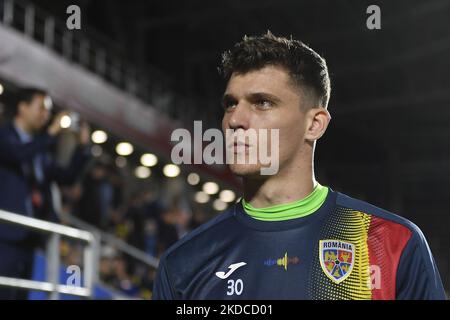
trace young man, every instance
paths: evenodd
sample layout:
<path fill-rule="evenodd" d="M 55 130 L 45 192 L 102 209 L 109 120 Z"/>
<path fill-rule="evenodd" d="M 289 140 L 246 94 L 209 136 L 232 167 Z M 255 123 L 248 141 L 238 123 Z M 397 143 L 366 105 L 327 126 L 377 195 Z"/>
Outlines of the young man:
<path fill-rule="evenodd" d="M 223 101 L 225 110 L 222 124 L 223 130 L 232 129 L 236 132 L 232 145 L 235 154 L 248 153 L 256 146 L 238 139 L 248 130 L 279 129 L 278 172 L 272 175 L 261 175 L 261 162 L 229 165 L 232 171 L 243 178 L 244 188 L 243 199 L 221 215 L 192 232 L 173 246 L 162 256 L 153 293 L 154 299 L 446 299 L 438 271 L 427 243 L 419 228 L 405 219 L 357 199 L 352 198 L 321 185 L 315 179 L 313 165 L 315 143 L 325 132 L 331 118 L 327 110 L 330 93 L 330 81 L 325 60 L 310 48 L 299 41 L 276 37 L 269 33 L 260 37 L 246 37 L 223 56 L 222 72 L 228 81 Z"/>

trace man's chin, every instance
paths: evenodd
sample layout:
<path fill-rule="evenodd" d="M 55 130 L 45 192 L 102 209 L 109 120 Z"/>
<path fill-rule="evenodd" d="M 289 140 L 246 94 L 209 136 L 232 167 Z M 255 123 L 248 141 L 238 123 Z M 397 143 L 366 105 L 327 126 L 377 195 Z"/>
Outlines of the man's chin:
<path fill-rule="evenodd" d="M 231 164 L 233 165 L 229 165 L 230 170 L 236 175 L 243 178 L 254 178 L 261 177 L 261 167 L 257 165 L 247 165 Z"/>

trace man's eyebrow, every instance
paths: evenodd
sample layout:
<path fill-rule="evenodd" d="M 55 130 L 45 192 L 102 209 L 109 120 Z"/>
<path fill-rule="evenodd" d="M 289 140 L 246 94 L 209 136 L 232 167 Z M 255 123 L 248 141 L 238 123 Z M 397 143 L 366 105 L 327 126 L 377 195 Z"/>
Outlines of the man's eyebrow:
<path fill-rule="evenodd" d="M 248 93 L 250 94 L 246 95 L 246 98 L 250 100 L 257 99 L 266 99 L 271 100 L 274 102 L 280 102 L 281 100 L 281 99 L 274 95 L 266 92 L 255 92 L 253 93 Z"/>
<path fill-rule="evenodd" d="M 222 98 L 223 101 L 233 99 L 235 99 L 233 95 L 229 93 L 225 93 Z"/>
<path fill-rule="evenodd" d="M 250 100 L 261 99 L 266 99 L 271 100 L 274 102 L 279 102 L 282 100 L 281 99 L 274 95 L 266 92 L 254 92 L 245 95 L 246 99 Z M 222 98 L 222 102 L 233 100 L 237 100 L 237 98 L 235 98 L 233 94 L 229 93 L 225 93 Z"/>
<path fill-rule="evenodd" d="M 229 93 L 225 93 L 222 98 L 221 101 L 222 104 L 224 104 L 228 102 L 237 100 L 233 95 Z"/>

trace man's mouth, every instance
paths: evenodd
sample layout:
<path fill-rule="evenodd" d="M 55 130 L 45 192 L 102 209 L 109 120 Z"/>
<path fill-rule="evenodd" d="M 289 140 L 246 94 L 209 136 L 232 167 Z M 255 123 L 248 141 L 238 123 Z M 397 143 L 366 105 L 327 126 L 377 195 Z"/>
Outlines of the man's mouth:
<path fill-rule="evenodd" d="M 247 152 L 249 150 L 250 146 L 248 144 L 241 142 L 234 142 L 232 145 L 233 152 L 236 153 L 244 151 Z"/>

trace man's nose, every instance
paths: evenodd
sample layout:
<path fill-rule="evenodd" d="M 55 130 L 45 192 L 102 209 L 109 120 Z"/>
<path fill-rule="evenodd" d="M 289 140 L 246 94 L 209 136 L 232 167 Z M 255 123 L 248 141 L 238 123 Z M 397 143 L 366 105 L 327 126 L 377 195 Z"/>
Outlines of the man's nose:
<path fill-rule="evenodd" d="M 244 102 L 239 102 L 231 113 L 231 114 L 228 119 L 228 127 L 235 130 L 241 128 L 245 130 L 249 129 L 250 111 L 250 106 Z"/>

